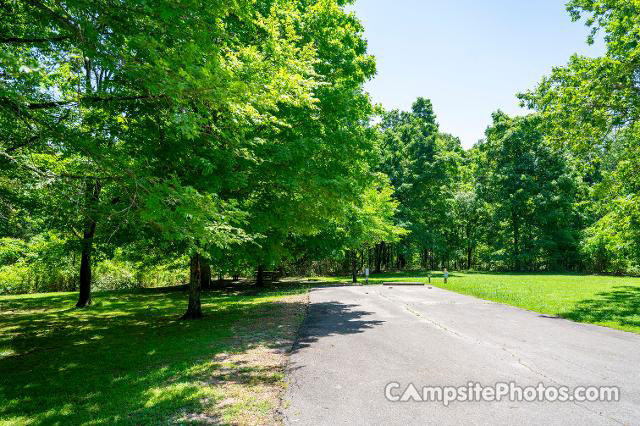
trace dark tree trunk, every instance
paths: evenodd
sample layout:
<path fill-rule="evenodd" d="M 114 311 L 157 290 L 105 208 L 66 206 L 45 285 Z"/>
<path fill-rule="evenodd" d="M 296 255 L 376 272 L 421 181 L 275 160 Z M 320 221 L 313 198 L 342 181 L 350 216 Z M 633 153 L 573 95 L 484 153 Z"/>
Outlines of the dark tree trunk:
<path fill-rule="evenodd" d="M 385 271 L 388 271 L 389 269 L 389 261 L 390 249 L 391 245 L 386 245 L 384 246 L 383 247 L 383 266 Z"/>
<path fill-rule="evenodd" d="M 256 285 L 260 287 L 264 287 L 265 283 L 264 276 L 264 265 L 259 265 L 257 270 Z"/>
<path fill-rule="evenodd" d="M 188 309 L 181 319 L 198 319 L 202 317 L 200 294 L 201 293 L 202 271 L 202 266 L 200 254 L 196 254 L 191 257 L 190 266 L 189 295 Z"/>
<path fill-rule="evenodd" d="M 381 244 L 376 245 L 375 252 L 375 273 L 379 273 L 381 272 L 381 268 L 384 252 L 384 242 L 379 243 Z"/>
<path fill-rule="evenodd" d="M 430 269 L 431 270 L 433 271 L 436 270 L 435 259 L 433 248 L 431 248 L 430 251 L 429 255 Z"/>
<path fill-rule="evenodd" d="M 472 249 L 471 234 L 471 225 L 467 225 L 465 228 L 465 233 L 467 244 L 467 266 L 467 270 L 471 269 L 472 256 L 472 252 L 473 248 Z"/>
<path fill-rule="evenodd" d="M 212 287 L 211 272 L 211 268 L 208 262 L 202 260 L 201 265 L 201 289 L 206 290 L 211 289 Z"/>
<path fill-rule="evenodd" d="M 351 250 L 351 263 L 352 279 L 352 283 L 357 283 L 357 277 L 356 262 L 357 262 L 355 250 Z"/>
<path fill-rule="evenodd" d="M 83 236 L 80 268 L 79 297 L 76 307 L 84 307 L 90 305 L 92 301 L 91 298 L 91 283 L 92 279 L 91 264 L 92 241 L 95 230 L 95 221 L 85 232 Z"/>
<path fill-rule="evenodd" d="M 240 281 L 239 280 L 239 276 L 238 274 L 234 274 L 232 278 L 234 282 Z"/>
<path fill-rule="evenodd" d="M 96 227 L 96 222 L 94 209 L 99 200 L 101 186 L 99 180 L 86 185 L 87 215 L 85 219 L 85 223 L 81 245 L 81 255 L 79 285 L 79 296 L 76 307 L 82 308 L 90 305 L 92 301 L 91 296 L 91 283 L 92 279 L 91 264 L 91 258 Z"/>
<path fill-rule="evenodd" d="M 519 272 L 521 268 L 519 248 L 520 242 L 519 243 L 520 232 L 518 220 L 516 218 L 514 214 L 512 218 L 513 222 L 513 245 L 514 265 L 514 269 Z"/>
<path fill-rule="evenodd" d="M 405 265 L 406 264 L 405 259 L 403 254 L 398 253 L 397 256 L 397 260 L 396 269 L 399 270 L 403 270 Z"/>

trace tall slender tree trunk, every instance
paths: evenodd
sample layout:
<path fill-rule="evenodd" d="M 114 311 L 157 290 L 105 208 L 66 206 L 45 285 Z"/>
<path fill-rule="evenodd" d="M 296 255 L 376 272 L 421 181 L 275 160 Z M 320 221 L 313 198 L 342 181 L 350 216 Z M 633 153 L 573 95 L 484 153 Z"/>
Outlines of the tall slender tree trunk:
<path fill-rule="evenodd" d="M 436 268 L 435 261 L 435 257 L 433 248 L 431 248 L 430 251 L 429 258 L 430 256 L 429 262 L 430 260 L 430 270 L 434 271 Z"/>
<path fill-rule="evenodd" d="M 81 244 L 81 255 L 79 285 L 79 296 L 76 307 L 80 308 L 88 306 L 92 303 L 91 294 L 91 283 L 92 279 L 91 262 L 91 258 L 93 247 L 93 240 L 97 223 L 95 217 L 101 189 L 101 185 L 99 180 L 91 181 L 87 180 L 85 188 L 85 208 L 86 210 L 84 222 L 83 236 Z M 92 77 L 92 63 L 85 54 L 84 57 L 84 69 L 85 73 L 84 77 L 85 95 L 89 95 L 93 92 Z"/>
<path fill-rule="evenodd" d="M 201 293 L 202 271 L 202 262 L 200 254 L 191 255 L 190 264 L 189 297 L 188 307 L 186 312 L 182 317 L 182 319 L 198 319 L 202 317 L 200 294 Z"/>
<path fill-rule="evenodd" d="M 471 239 L 471 226 L 472 225 L 468 224 L 465 227 L 465 233 L 467 245 L 467 266 L 467 270 L 471 270 L 472 255 L 472 251 L 473 249 Z"/>
<path fill-rule="evenodd" d="M 262 265 L 258 265 L 256 280 L 256 285 L 260 287 L 264 287 L 265 283 L 264 276 L 264 265 L 260 264 Z"/>
<path fill-rule="evenodd" d="M 91 262 L 91 258 L 93 247 L 93 241 L 97 224 L 95 216 L 95 211 L 99 199 L 101 188 L 101 183 L 97 180 L 86 185 L 86 214 L 82 241 L 81 242 L 81 255 L 79 285 L 79 296 L 76 307 L 82 308 L 90 305 L 92 301 L 91 296 L 91 285 L 92 279 Z"/>
<path fill-rule="evenodd" d="M 521 268 L 519 248 L 520 231 L 518 222 L 514 214 L 513 219 L 513 244 L 514 266 L 515 270 L 519 272 Z"/>
<path fill-rule="evenodd" d="M 383 246 L 383 260 L 384 270 L 387 271 L 391 268 L 389 268 L 391 251 L 392 244 Z"/>
<path fill-rule="evenodd" d="M 375 270 L 376 274 L 381 272 L 381 267 L 383 259 L 384 251 L 384 242 L 382 242 L 377 245 L 376 244 L 375 253 Z"/>
<path fill-rule="evenodd" d="M 357 283 L 357 276 L 356 263 L 357 261 L 356 256 L 356 252 L 355 250 L 351 250 L 351 261 L 352 279 L 352 283 Z"/>

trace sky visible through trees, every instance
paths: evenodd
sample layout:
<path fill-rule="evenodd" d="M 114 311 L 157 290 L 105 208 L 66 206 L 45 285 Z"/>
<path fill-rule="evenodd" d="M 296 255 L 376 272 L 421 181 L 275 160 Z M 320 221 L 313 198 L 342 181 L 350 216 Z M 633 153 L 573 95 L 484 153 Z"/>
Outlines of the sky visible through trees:
<path fill-rule="evenodd" d="M 586 22 L 594 33 L 585 41 L 606 40 L 601 53 L 592 57 L 566 54 L 562 65 L 537 76 L 536 82 L 512 90 L 528 113 L 517 116 L 495 105 L 483 137 L 472 147 L 462 144 L 455 129 L 443 126 L 430 93 L 413 93 L 410 109 L 374 104 L 365 87 L 380 69 L 367 44 L 365 29 L 349 2 L 338 0 L 267 0 L 214 3 L 202 0 L 113 1 L 75 0 L 64 2 L 7 0 L 0 11 L 0 293 L 78 290 L 77 307 L 90 306 L 93 290 L 189 283 L 185 320 L 202 316 L 200 293 L 228 279 L 253 276 L 260 287 L 275 273 L 293 275 L 350 273 L 355 280 L 364 267 L 376 271 L 449 268 L 501 271 L 552 271 L 640 273 L 640 181 L 635 170 L 640 158 L 640 1 L 636 0 L 572 0 L 567 3 L 566 21 Z M 420 41 L 426 46 L 438 46 L 436 38 Z M 461 69 L 457 76 L 473 75 L 474 69 Z M 501 43 L 494 42 L 491 49 L 501 51 Z"/>
<path fill-rule="evenodd" d="M 469 149 L 484 136 L 484 131 L 494 111 L 499 108 L 511 115 L 528 113 L 526 109 L 520 108 L 515 93 L 536 84 L 542 75 L 549 73 L 554 66 L 562 66 L 573 52 L 593 57 L 602 55 L 606 50 L 602 37 L 598 37 L 594 46 L 584 43 L 589 31 L 582 22 L 572 22 L 568 19 L 564 0 L 517 1 L 495 0 L 476 1 L 472 0 L 445 1 L 423 0 L 404 0 L 400 3 L 381 0 L 357 0 L 351 8 L 363 22 L 370 52 L 376 56 L 378 74 L 364 86 L 374 102 L 383 104 L 388 109 L 408 110 L 418 94 L 429 97 L 434 104 L 442 130 L 460 137 L 463 147 Z"/>

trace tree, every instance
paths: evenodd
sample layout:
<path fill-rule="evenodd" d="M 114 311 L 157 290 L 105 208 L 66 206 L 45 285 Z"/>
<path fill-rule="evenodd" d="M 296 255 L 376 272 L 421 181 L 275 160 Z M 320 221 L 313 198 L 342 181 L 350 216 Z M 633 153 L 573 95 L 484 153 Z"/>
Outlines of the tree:
<path fill-rule="evenodd" d="M 488 244 L 493 247 L 494 260 L 505 267 L 514 270 L 556 269 L 567 264 L 567 259 L 576 251 L 575 230 L 571 221 L 575 190 L 575 181 L 563 155 L 555 151 L 546 143 L 540 128 L 540 118 L 534 115 L 512 118 L 501 112 L 493 113 L 493 125 L 486 130 L 487 139 L 477 147 L 482 153 L 478 167 L 480 195 L 484 201 L 492 206 L 492 218 Z"/>
<path fill-rule="evenodd" d="M 200 244 L 225 231 L 231 240 L 237 234 L 224 216 L 206 213 L 232 209 L 235 202 L 224 199 L 223 191 L 237 187 L 239 178 L 230 172 L 217 179 L 220 164 L 232 154 L 233 161 L 225 161 L 231 167 L 247 158 L 247 149 L 259 144 L 258 136 L 279 127 L 274 112 L 287 105 L 311 104 L 313 49 L 309 46 L 296 46 L 296 36 L 289 27 L 295 14 L 295 2 L 236 2 L 223 6 L 195 0 L 126 4 L 77 0 L 69 2 L 9 3 L 13 20 L 3 20 L 2 33 L 12 35 L 2 40 L 3 72 L 0 83 L 3 142 L 1 155 L 17 167 L 31 171 L 49 185 L 52 194 L 72 193 L 78 196 L 57 198 L 56 213 L 61 213 L 59 230 L 78 228 L 82 252 L 79 307 L 90 303 L 91 256 L 98 233 L 108 237 L 134 220 L 126 216 L 133 211 L 148 227 L 161 232 L 178 248 L 195 256 L 208 250 Z M 190 229 L 183 222 L 167 223 L 162 220 L 176 220 L 177 212 L 186 212 L 195 223 L 207 225 Z M 255 137 L 244 139 L 250 130 Z"/>
<path fill-rule="evenodd" d="M 411 232 L 403 243 L 403 250 L 398 256 L 398 267 L 403 266 L 417 254 L 422 267 L 429 263 L 433 268 L 438 256 L 443 263 L 447 262 L 452 250 L 453 236 L 455 232 L 451 216 L 452 208 L 451 202 L 458 177 L 459 169 L 464 154 L 459 140 L 453 136 L 439 133 L 431 102 L 419 97 L 413 105 L 411 112 L 392 111 L 385 114 L 379 127 L 380 137 L 381 163 L 378 169 L 388 175 L 394 188 L 395 197 L 400 203 L 397 223 L 407 227 Z"/>
<path fill-rule="evenodd" d="M 386 241 L 392 243 L 396 242 L 403 236 L 408 234 L 407 230 L 400 226 L 394 224 L 394 219 L 399 203 L 392 198 L 393 191 L 385 175 L 379 174 L 371 185 L 352 203 L 346 207 L 345 221 L 336 223 L 338 235 L 342 235 L 342 247 L 348 254 L 351 261 L 352 282 L 357 282 L 357 251 L 361 249 L 365 250 L 381 242 Z"/>
<path fill-rule="evenodd" d="M 603 57 L 589 58 L 573 55 L 566 66 L 556 68 L 533 89 L 519 95 L 525 105 L 537 111 L 541 115 L 547 136 L 555 145 L 565 147 L 580 166 L 585 188 L 580 210 L 585 234 L 582 244 L 583 261 L 590 270 L 617 272 L 634 269 L 640 260 L 631 248 L 635 243 L 639 227 L 634 207 L 637 203 L 634 181 L 627 168 L 639 160 L 637 124 L 640 116 L 640 100 L 638 66 L 638 55 L 640 43 L 640 4 L 636 1 L 608 0 L 570 0 L 566 6 L 574 22 L 584 18 L 592 30 L 587 42 L 592 43 L 599 33 L 603 33 L 607 48 Z"/>
<path fill-rule="evenodd" d="M 259 135 L 261 143 L 256 145 L 254 154 L 257 161 L 242 171 L 248 185 L 229 194 L 241 200 L 242 208 L 248 212 L 247 232 L 257 238 L 233 254 L 237 257 L 245 257 L 245 264 L 253 264 L 258 271 L 275 266 L 289 254 L 287 243 L 292 236 L 301 237 L 317 234 L 328 222 L 338 219 L 344 212 L 342 205 L 353 202 L 370 182 L 370 152 L 373 146 L 373 135 L 368 125 L 372 109 L 368 96 L 363 92 L 363 85 L 375 72 L 375 62 L 367 52 L 361 24 L 353 15 L 345 12 L 340 1 L 299 1 L 295 18 L 298 26 L 304 29 L 295 41 L 297 47 L 313 46 L 314 54 L 313 76 L 316 83 L 312 90 L 313 104 L 280 105 L 275 116 L 279 125 L 270 132 Z M 262 285 L 260 273 L 257 282 Z"/>

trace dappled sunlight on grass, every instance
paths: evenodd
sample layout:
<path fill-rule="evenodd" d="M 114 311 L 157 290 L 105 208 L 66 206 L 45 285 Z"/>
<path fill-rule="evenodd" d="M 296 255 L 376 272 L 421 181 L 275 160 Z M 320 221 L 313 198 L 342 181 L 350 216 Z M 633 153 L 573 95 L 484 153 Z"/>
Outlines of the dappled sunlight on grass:
<path fill-rule="evenodd" d="M 217 369 L 216 355 L 242 353 L 255 345 L 276 346 L 283 340 L 290 339 L 295 331 L 287 321 L 300 319 L 282 316 L 282 299 L 306 292 L 305 287 L 287 288 L 257 292 L 211 292 L 203 294 L 204 319 L 199 321 L 179 321 L 179 316 L 186 307 L 186 296 L 180 292 L 108 292 L 95 294 L 93 305 L 86 309 L 73 309 L 76 294 L 52 294 L 0 298 L 0 405 L 0 420 L 13 424 L 46 423 L 76 424 L 90 421 L 95 424 L 126 423 L 146 424 L 193 416 L 198 413 L 209 412 L 209 416 L 229 416 L 215 407 L 224 397 L 223 387 L 204 379 Z M 296 312 L 303 312 L 302 301 L 294 301 Z"/>

